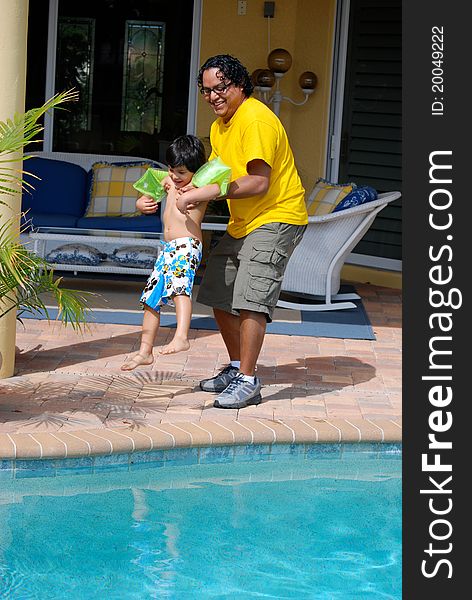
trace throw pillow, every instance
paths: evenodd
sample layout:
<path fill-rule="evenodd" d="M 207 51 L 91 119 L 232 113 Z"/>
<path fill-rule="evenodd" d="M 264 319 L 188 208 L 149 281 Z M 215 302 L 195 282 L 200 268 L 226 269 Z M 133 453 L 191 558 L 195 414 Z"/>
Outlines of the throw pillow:
<path fill-rule="evenodd" d="M 154 266 L 158 253 L 158 249 L 150 246 L 126 246 L 121 248 L 115 249 L 113 253 L 108 257 L 113 261 L 125 267 L 150 268 Z"/>
<path fill-rule="evenodd" d="M 377 199 L 378 195 L 376 190 L 369 186 L 363 186 L 357 188 L 344 197 L 340 203 L 336 206 L 333 212 L 339 211 L 354 207 Z"/>
<path fill-rule="evenodd" d="M 307 211 L 309 216 L 317 216 L 331 213 L 335 208 L 356 186 L 354 183 L 340 184 L 327 181 L 319 177 L 307 201 Z"/>
<path fill-rule="evenodd" d="M 141 162 L 126 163 L 108 163 L 104 162 L 94 163 L 91 170 L 92 175 L 91 179 L 90 196 L 89 202 L 84 217 L 123 216 L 137 216 L 142 214 L 136 208 L 135 202 L 140 194 L 132 185 L 150 168 L 155 165 L 151 162 Z"/>
<path fill-rule="evenodd" d="M 66 244 L 53 249 L 46 255 L 46 260 L 51 263 L 66 264 L 85 265 L 96 266 L 103 260 L 108 256 L 95 248 L 84 244 Z"/>

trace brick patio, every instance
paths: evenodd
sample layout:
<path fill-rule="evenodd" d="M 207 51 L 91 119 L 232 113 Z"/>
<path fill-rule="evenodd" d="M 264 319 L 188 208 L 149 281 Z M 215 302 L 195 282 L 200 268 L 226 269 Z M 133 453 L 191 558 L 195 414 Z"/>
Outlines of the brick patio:
<path fill-rule="evenodd" d="M 120 371 L 121 364 L 139 345 L 140 328 L 136 326 L 95 324 L 83 336 L 46 321 L 25 319 L 25 327 L 18 325 L 16 375 L 0 382 L 0 459 L 66 457 L 127 452 L 160 448 L 245 443 L 281 443 L 333 441 L 401 441 L 401 294 L 399 290 L 356 284 L 376 335 L 374 341 L 267 334 L 259 362 L 258 374 L 264 384 L 262 405 L 238 410 L 224 410 L 212 408 L 213 395 L 198 390 L 198 381 L 217 372 L 228 360 L 220 335 L 212 331 L 192 330 L 190 351 L 164 357 L 156 353 L 155 365 L 127 373 Z M 161 328 L 156 345 L 165 344 L 173 335 L 173 329 Z"/>

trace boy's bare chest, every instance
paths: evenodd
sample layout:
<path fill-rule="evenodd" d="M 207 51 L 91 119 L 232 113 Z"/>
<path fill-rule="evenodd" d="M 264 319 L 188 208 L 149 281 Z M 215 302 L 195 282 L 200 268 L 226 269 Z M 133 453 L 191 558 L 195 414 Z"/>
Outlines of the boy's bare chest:
<path fill-rule="evenodd" d="M 178 210 L 176 201 L 177 199 L 177 195 L 174 190 L 170 190 L 167 195 L 165 206 L 164 217 L 164 221 L 168 223 L 171 221 L 174 222 L 184 220 L 185 216 Z"/>

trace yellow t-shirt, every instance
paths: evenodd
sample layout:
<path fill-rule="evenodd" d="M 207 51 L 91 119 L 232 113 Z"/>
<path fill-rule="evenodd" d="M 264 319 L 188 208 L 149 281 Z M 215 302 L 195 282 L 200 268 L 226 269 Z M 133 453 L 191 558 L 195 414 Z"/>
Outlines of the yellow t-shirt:
<path fill-rule="evenodd" d="M 306 224 L 308 220 L 304 197 L 305 192 L 295 166 L 293 154 L 288 141 L 287 135 L 280 121 L 268 107 L 257 99 L 250 97 L 242 103 L 227 124 L 220 117 L 211 125 L 210 138 L 212 150 L 210 159 L 219 156 L 232 170 L 231 181 L 247 175 L 246 165 L 252 160 L 261 159 L 271 167 L 270 184 L 266 194 L 236 200 L 228 199 L 230 215 L 227 231 L 233 237 L 240 238 L 266 223 L 276 222 L 300 225 Z"/>

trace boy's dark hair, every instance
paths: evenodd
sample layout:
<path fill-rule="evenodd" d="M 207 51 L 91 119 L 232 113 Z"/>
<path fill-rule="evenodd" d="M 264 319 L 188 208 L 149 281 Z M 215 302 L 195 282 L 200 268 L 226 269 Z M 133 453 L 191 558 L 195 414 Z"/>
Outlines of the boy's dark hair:
<path fill-rule="evenodd" d="M 174 168 L 181 166 L 185 166 L 190 172 L 194 173 L 206 162 L 206 158 L 204 146 L 200 139 L 193 135 L 183 135 L 176 138 L 169 146 L 166 151 L 166 160 L 169 167 Z"/>
<path fill-rule="evenodd" d="M 229 81 L 238 87 L 242 87 L 244 93 L 246 97 L 250 97 L 254 90 L 254 87 L 248 71 L 237 58 L 227 54 L 213 56 L 209 58 L 200 69 L 198 74 L 197 81 L 199 88 L 203 87 L 203 72 L 211 68 L 218 68 L 217 77 L 223 81 Z"/>

